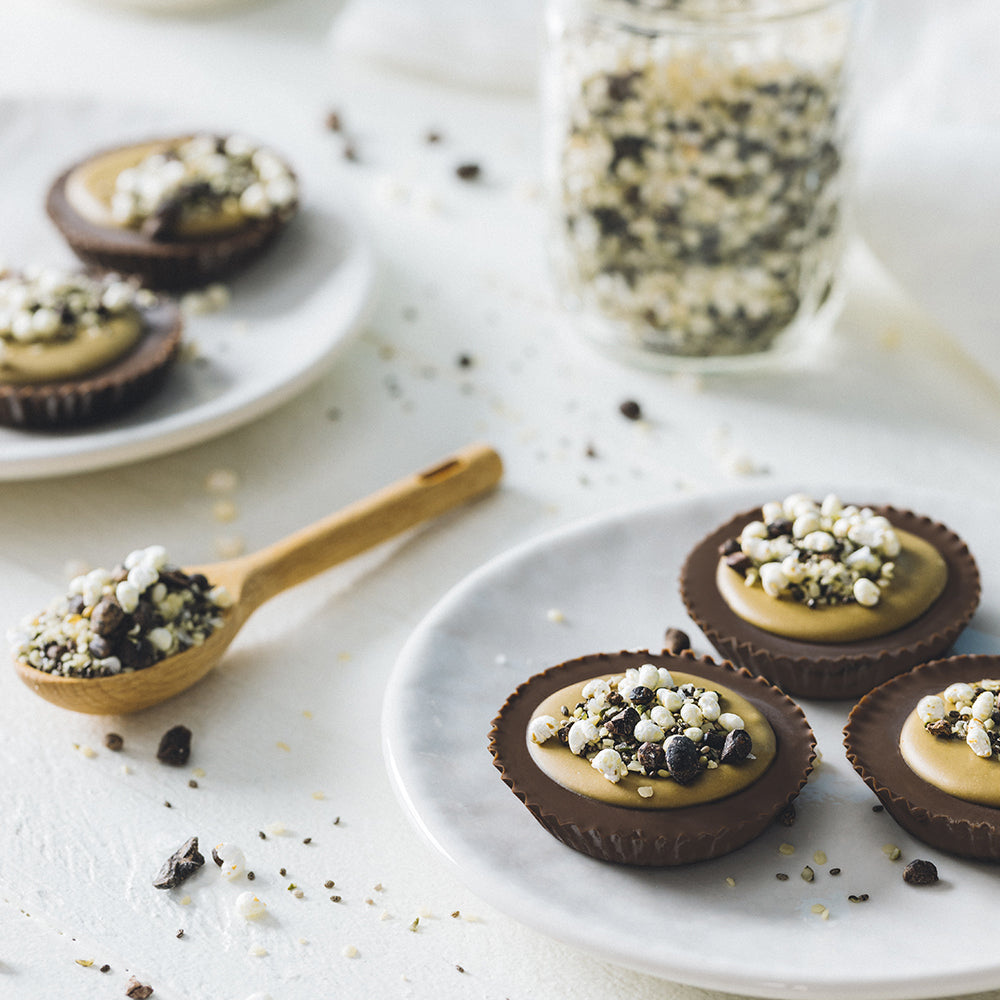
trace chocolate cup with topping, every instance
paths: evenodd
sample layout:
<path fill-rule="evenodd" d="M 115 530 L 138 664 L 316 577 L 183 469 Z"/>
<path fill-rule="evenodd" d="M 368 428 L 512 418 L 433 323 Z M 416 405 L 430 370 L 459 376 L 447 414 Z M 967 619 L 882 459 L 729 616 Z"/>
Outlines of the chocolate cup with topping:
<path fill-rule="evenodd" d="M 947 564 L 948 576 L 944 590 L 927 611 L 900 629 L 875 639 L 842 643 L 817 643 L 785 638 L 752 625 L 732 611 L 719 592 L 716 580 L 720 546 L 728 539 L 739 535 L 744 525 L 760 516 L 759 507 L 737 515 L 700 541 L 687 558 L 680 573 L 680 592 L 688 613 L 720 655 L 774 683 L 793 696 L 826 700 L 855 699 L 889 678 L 946 653 L 974 614 L 980 600 L 980 580 L 977 566 L 965 543 L 946 526 L 908 510 L 871 505 L 875 513 L 887 517 L 895 528 L 904 530 L 932 544 Z"/>
<path fill-rule="evenodd" d="M 940 850 L 965 857 L 1000 861 L 1000 809 L 960 799 L 938 788 L 917 775 L 904 760 L 899 747 L 900 730 L 922 696 L 937 694 L 956 682 L 974 682 L 981 678 L 1000 676 L 1000 656 L 963 655 L 930 662 L 879 686 L 862 698 L 851 712 L 844 730 L 844 741 L 848 759 L 856 771 L 877 796 L 893 819 L 912 836 Z"/>
<path fill-rule="evenodd" d="M 177 355 L 182 335 L 183 324 L 179 308 L 170 300 L 160 299 L 154 305 L 140 308 L 143 328 L 139 341 L 128 353 L 104 368 L 77 378 L 46 382 L 17 384 L 0 382 L 0 424 L 22 429 L 41 430 L 63 430 L 90 425 L 116 416 L 138 405 L 159 389 Z"/>
<path fill-rule="evenodd" d="M 490 730 L 489 748 L 502 779 L 543 827 L 565 845 L 600 860 L 635 866 L 667 867 L 707 860 L 736 850 L 758 837 L 804 787 L 815 760 L 815 738 L 799 706 L 766 681 L 732 665 L 685 652 L 679 655 L 624 651 L 614 654 L 594 654 L 560 664 L 530 678 L 511 695 L 501 709 Z M 560 689 L 601 675 L 618 674 L 647 662 L 703 679 L 706 686 L 721 685 L 751 701 L 772 727 L 777 741 L 776 759 L 762 776 L 750 786 L 726 798 L 695 806 L 658 810 L 635 809 L 599 802 L 567 789 L 545 774 L 533 760 L 527 743 L 527 728 L 540 702 Z"/>
<path fill-rule="evenodd" d="M 228 278 L 262 255 L 286 227 L 297 209 L 297 204 L 259 219 L 249 219 L 239 228 L 230 232 L 196 238 L 153 239 L 136 229 L 100 224 L 80 214 L 67 193 L 67 183 L 75 170 L 115 150 L 101 150 L 69 167 L 51 184 L 46 199 L 46 212 L 77 257 L 89 267 L 135 277 L 146 287 L 170 291 L 189 289 Z"/>

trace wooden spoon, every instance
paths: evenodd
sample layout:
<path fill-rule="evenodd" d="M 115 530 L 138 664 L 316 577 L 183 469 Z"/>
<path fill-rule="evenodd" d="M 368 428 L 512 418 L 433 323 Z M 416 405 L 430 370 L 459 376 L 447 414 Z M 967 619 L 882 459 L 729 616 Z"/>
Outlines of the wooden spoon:
<path fill-rule="evenodd" d="M 18 675 L 35 693 L 61 707 L 90 714 L 125 714 L 152 706 L 182 692 L 205 676 L 218 662 L 252 612 L 270 598 L 422 522 L 432 518 L 496 486 L 503 471 L 497 452 L 484 445 L 471 445 L 425 471 L 403 479 L 350 506 L 255 553 L 227 561 L 188 570 L 203 573 L 211 583 L 225 585 L 234 603 L 224 614 L 224 625 L 216 629 L 203 644 L 166 658 L 146 669 L 104 677 L 80 678 L 49 674 L 15 660 Z"/>

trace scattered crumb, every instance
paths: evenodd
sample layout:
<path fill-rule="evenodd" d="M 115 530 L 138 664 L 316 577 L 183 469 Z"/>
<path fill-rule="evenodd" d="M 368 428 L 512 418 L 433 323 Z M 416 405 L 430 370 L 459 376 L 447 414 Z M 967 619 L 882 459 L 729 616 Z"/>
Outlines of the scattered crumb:
<path fill-rule="evenodd" d="M 237 474 L 233 470 L 225 468 L 219 468 L 210 472 L 205 478 L 205 489 L 210 495 L 223 496 L 234 492 L 238 485 L 239 481 Z"/>
<path fill-rule="evenodd" d="M 811 912 L 819 916 L 824 920 L 828 920 L 830 915 L 829 909 L 824 904 L 816 903 L 811 908 Z"/>
<path fill-rule="evenodd" d="M 245 539 L 240 535 L 235 534 L 226 536 L 219 536 L 214 539 L 213 547 L 216 554 L 219 558 L 224 559 L 236 558 L 244 554 L 246 546 Z"/>
<path fill-rule="evenodd" d="M 643 414 L 640 404 L 634 400 L 630 399 L 622 402 L 619 406 L 620 413 L 627 419 L 633 421 L 637 421 L 641 419 Z"/>
<path fill-rule="evenodd" d="M 795 849 L 794 845 L 787 843 L 782 843 L 778 849 L 779 853 L 786 856 L 789 856 L 795 853 Z"/>
<path fill-rule="evenodd" d="M 550 608 L 546 613 L 547 620 L 553 623 L 565 623 L 565 615 L 561 610 L 554 608 Z"/>
<path fill-rule="evenodd" d="M 482 173 L 482 169 L 479 164 L 472 162 L 467 162 L 459 165 L 455 168 L 456 176 L 460 179 L 467 181 L 473 181 L 479 179 Z"/>
<path fill-rule="evenodd" d="M 76 964 L 85 967 L 91 967 L 94 963 L 94 959 L 76 959 Z"/>
<path fill-rule="evenodd" d="M 238 509 L 235 503 L 230 499 L 217 499 L 212 506 L 212 516 L 214 520 L 220 523 L 230 523 L 236 520 L 238 516 Z"/>
<path fill-rule="evenodd" d="M 901 855 L 901 851 L 896 845 L 886 843 L 888 844 L 883 845 L 882 850 L 883 854 L 889 859 L 894 861 L 899 859 Z"/>
<path fill-rule="evenodd" d="M 275 745 L 277 748 L 290 753 L 290 746 L 286 742 L 282 741 L 277 741 Z"/>
<path fill-rule="evenodd" d="M 311 795 L 312 798 L 316 800 L 320 800 L 320 801 L 325 799 L 325 793 L 321 791 L 314 791 Z"/>
<path fill-rule="evenodd" d="M 342 953 L 345 958 L 355 958 L 359 956 L 359 952 L 356 946 L 352 945 L 344 946 Z"/>
<path fill-rule="evenodd" d="M 821 850 L 814 851 L 813 859 L 814 863 L 821 865 L 825 865 L 827 862 L 827 856 L 825 852 Z"/>
<path fill-rule="evenodd" d="M 725 880 L 727 885 L 732 888 L 736 886 L 736 880 L 731 876 L 727 876 Z"/>
<path fill-rule="evenodd" d="M 264 957 L 268 954 L 267 950 L 263 946 L 255 945 L 248 949 L 248 954 L 257 957 Z"/>

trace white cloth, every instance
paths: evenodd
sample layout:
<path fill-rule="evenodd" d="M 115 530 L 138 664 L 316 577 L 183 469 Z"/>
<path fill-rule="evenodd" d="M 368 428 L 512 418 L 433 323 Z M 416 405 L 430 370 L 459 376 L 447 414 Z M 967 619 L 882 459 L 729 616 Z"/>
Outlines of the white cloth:
<path fill-rule="evenodd" d="M 540 34 L 540 0 L 350 0 L 334 23 L 330 40 L 337 54 L 372 59 L 403 70 L 448 83 L 527 94 L 535 90 Z"/>

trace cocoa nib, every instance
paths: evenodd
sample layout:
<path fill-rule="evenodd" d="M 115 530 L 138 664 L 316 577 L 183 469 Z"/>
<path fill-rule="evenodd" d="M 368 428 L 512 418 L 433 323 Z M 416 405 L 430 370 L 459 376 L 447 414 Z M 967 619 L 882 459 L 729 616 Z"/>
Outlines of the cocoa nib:
<path fill-rule="evenodd" d="M 133 1000 L 145 1000 L 152 995 L 154 991 L 152 986 L 140 983 L 134 976 L 129 979 L 126 989 L 125 995 Z"/>
<path fill-rule="evenodd" d="M 182 766 L 186 764 L 190 755 L 192 733 L 188 728 L 182 725 L 178 725 L 167 731 L 161 739 L 156 756 L 161 762 L 174 766 Z"/>
<path fill-rule="evenodd" d="M 198 849 L 198 837 L 192 837 L 187 841 L 163 863 L 153 883 L 154 887 L 161 889 L 171 889 L 182 883 L 204 865 L 205 859 Z"/>

